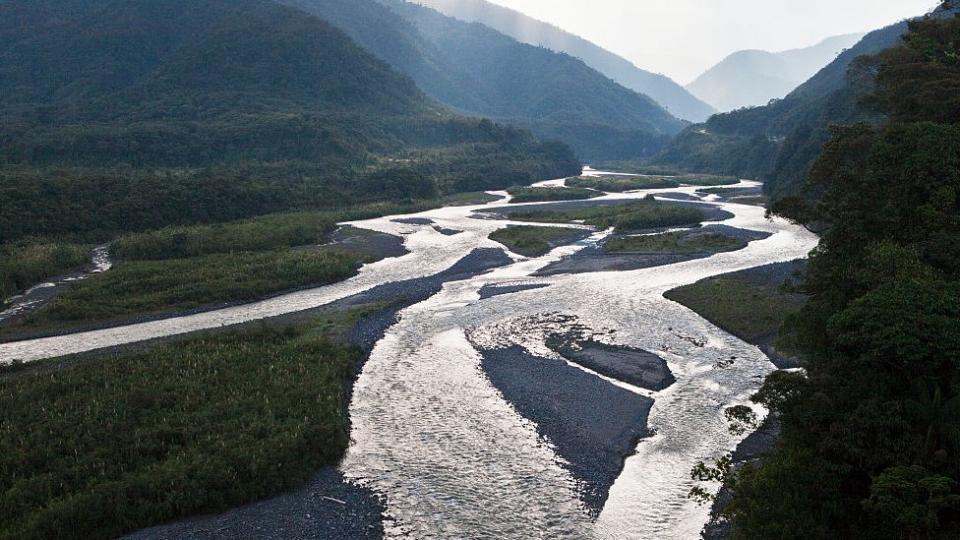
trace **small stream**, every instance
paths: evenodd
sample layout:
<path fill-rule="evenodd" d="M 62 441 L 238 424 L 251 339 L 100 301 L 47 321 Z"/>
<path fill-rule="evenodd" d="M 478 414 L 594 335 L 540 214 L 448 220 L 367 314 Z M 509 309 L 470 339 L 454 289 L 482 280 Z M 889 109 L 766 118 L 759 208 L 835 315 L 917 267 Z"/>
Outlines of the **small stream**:
<path fill-rule="evenodd" d="M 112 266 L 109 250 L 109 245 L 102 245 L 94 248 L 91 253 L 91 261 L 87 268 L 81 271 L 67 274 L 36 285 L 21 294 L 6 299 L 1 305 L 6 307 L 0 313 L 0 323 L 8 319 L 26 315 L 41 308 L 54 298 L 58 289 L 71 283 L 85 279 L 93 275 L 108 271 Z"/>
<path fill-rule="evenodd" d="M 818 243 L 815 235 L 782 219 L 766 219 L 763 207 L 706 201 L 733 214 L 722 224 L 771 234 L 741 250 L 665 266 L 630 271 L 534 276 L 543 267 L 603 239 L 605 231 L 533 259 L 511 254 L 513 263 L 469 279 L 447 283 L 439 293 L 402 311 L 398 321 L 375 346 L 355 386 L 351 405 L 352 443 L 341 469 L 346 476 L 387 497 L 388 538 L 567 538 L 628 539 L 697 538 L 710 510 L 687 499 L 692 465 L 732 450 L 741 438 L 730 435 L 722 411 L 731 405 L 745 403 L 774 367 L 760 350 L 722 331 L 689 310 L 663 298 L 664 291 L 711 276 L 804 257 Z M 551 443 L 505 399 L 483 371 L 478 343 L 516 345 L 544 358 L 552 354 L 544 343 L 545 332 L 527 322 L 543 320 L 546 314 L 563 314 L 592 329 L 608 332 L 610 343 L 643 349 L 666 359 L 677 381 L 663 391 L 648 391 L 605 378 L 609 383 L 655 399 L 648 421 L 653 435 L 640 441 L 634 454 L 628 457 L 599 514 L 588 512 L 578 494 L 578 487 Z M 407 216 L 402 224 L 393 216 L 350 223 L 354 226 L 402 236 L 409 254 L 364 266 L 358 275 L 341 283 L 220 310 L 103 330 L 0 345 L 0 361 L 40 359 L 266 318 L 317 307 L 385 283 L 438 274 L 478 248 L 503 249 L 487 235 L 514 222 L 476 214 L 504 202 L 470 207 L 448 207 Z M 642 198 L 649 194 L 680 193 L 698 197 L 695 186 L 607 195 L 605 199 Z M 534 285 L 538 288 L 480 299 L 480 289 L 492 285 Z M 757 186 L 744 180 L 738 187 Z"/>

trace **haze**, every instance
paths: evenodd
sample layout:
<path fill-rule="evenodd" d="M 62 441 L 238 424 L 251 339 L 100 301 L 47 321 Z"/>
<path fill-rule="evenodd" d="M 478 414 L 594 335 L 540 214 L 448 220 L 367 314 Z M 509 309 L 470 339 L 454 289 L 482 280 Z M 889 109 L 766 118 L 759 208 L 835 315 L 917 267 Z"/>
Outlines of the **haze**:
<path fill-rule="evenodd" d="M 731 52 L 744 49 L 776 51 L 807 46 L 834 35 L 867 31 L 882 27 L 902 19 L 924 13 L 937 5 L 936 0 L 809 0 L 804 2 L 777 0 L 589 0 L 490 0 L 498 4 L 512 8 L 581 36 L 627 58 L 642 68 L 665 74 L 684 85 Z"/>

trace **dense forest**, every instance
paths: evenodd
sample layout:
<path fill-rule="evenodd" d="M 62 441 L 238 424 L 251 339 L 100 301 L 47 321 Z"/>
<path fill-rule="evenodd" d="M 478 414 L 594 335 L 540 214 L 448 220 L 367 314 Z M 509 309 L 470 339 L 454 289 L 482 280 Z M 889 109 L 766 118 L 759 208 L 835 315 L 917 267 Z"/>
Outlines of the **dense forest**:
<path fill-rule="evenodd" d="M 833 62 L 781 100 L 776 100 L 765 106 L 743 109 L 713 116 L 705 123 L 689 127 L 678 136 L 654 159 L 654 163 L 696 171 L 730 174 L 764 181 L 766 193 L 776 199 L 799 192 L 812 165 L 819 155 L 821 148 L 831 137 L 830 128 L 831 124 L 863 122 L 878 124 L 883 121 L 883 112 L 875 108 L 862 106 L 862 98 L 873 91 L 875 66 L 863 59 L 896 45 L 907 28 L 907 23 L 903 22 L 869 33 L 856 45 L 845 51 Z M 960 6 L 944 5 L 934 12 L 933 17 L 948 17 L 960 10 Z"/>
<path fill-rule="evenodd" d="M 318 18 L 267 0 L 78 1 L 14 0 L 0 3 L 0 191 L 0 244 L 30 235 L 83 234 L 88 237 L 175 224 L 228 220 L 287 209 L 339 206 L 377 199 L 423 199 L 444 193 L 501 187 L 579 172 L 579 164 L 565 144 L 539 142 L 529 132 L 455 114 L 422 94 L 413 82 L 357 46 L 344 33 Z"/>
<path fill-rule="evenodd" d="M 877 69 L 876 87 L 865 103 L 889 117 L 882 125 L 858 124 L 834 129 L 805 186 L 806 196 L 781 205 L 778 210 L 821 231 L 823 240 L 811 257 L 803 286 L 811 301 L 784 326 L 790 340 L 801 353 L 806 374 L 779 372 L 771 376 L 753 399 L 769 408 L 782 422 L 782 434 L 772 454 L 758 467 L 747 466 L 731 479 L 736 495 L 727 511 L 737 538 L 958 538 L 960 530 L 960 232 L 960 17 L 923 19 L 913 22 L 903 43 L 868 60 Z"/>

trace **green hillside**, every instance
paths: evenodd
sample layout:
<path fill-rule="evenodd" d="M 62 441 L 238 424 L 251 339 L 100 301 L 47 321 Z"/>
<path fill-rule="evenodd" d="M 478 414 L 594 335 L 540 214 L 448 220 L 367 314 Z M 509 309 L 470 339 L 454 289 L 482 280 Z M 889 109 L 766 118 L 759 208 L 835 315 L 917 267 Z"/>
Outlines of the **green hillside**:
<path fill-rule="evenodd" d="M 422 94 L 413 82 L 356 45 L 346 35 L 323 20 L 267 0 L 172 0 L 164 2 L 105 0 L 74 2 L 14 0 L 0 3 L 0 179 L 0 204 L 4 209 L 0 242 L 28 234 L 88 231 L 94 208 L 136 217 L 130 228 L 156 227 L 176 223 L 228 219 L 281 210 L 389 198 L 423 198 L 447 192 L 500 187 L 578 172 L 579 166 L 564 145 L 539 142 L 528 133 L 455 114 Z M 395 190 L 382 193 L 383 175 L 401 178 Z M 123 219 L 111 219 L 106 230 L 124 227 Z M 55 215 L 59 226 L 37 217 Z"/>

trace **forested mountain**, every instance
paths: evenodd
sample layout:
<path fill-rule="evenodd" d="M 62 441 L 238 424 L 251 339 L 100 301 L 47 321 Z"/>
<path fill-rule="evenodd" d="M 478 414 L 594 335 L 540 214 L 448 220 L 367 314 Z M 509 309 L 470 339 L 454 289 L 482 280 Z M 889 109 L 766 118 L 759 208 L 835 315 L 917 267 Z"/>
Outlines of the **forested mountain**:
<path fill-rule="evenodd" d="M 861 40 L 864 34 L 850 34 L 829 38 L 814 46 L 774 53 L 760 50 L 746 50 L 733 53 L 702 74 L 694 81 L 686 86 L 689 91 L 722 112 L 726 112 L 745 107 L 765 105 L 771 100 L 782 98 L 835 59 L 843 51 Z"/>
<path fill-rule="evenodd" d="M 677 117 L 694 122 L 702 122 L 716 111 L 712 107 L 666 76 L 649 72 L 639 68 L 629 61 L 580 37 L 549 24 L 532 18 L 514 10 L 482 0 L 417 0 L 416 2 L 436 9 L 445 14 L 467 22 L 478 22 L 505 34 L 521 42 L 565 53 L 580 59 L 591 67 L 622 85 L 652 98 Z"/>
<path fill-rule="evenodd" d="M 267 0 L 10 0 L 0 3 L 0 168 L 1 241 L 23 235 L 125 228 L 134 220 L 138 229 L 178 222 L 219 220 L 300 206 L 346 203 L 385 197 L 425 197 L 438 192 L 487 188 L 578 171 L 576 160 L 564 145 L 539 143 L 527 132 L 457 115 L 428 98 L 410 80 L 355 44 L 347 35 L 321 19 Z M 382 173 L 404 178 L 391 193 L 378 193 Z"/>
<path fill-rule="evenodd" d="M 835 127 L 804 188 L 815 196 L 779 208 L 798 221 L 819 226 L 821 243 L 811 256 L 802 287 L 811 300 L 785 327 L 788 338 L 802 357 L 803 372 L 773 374 L 753 400 L 769 408 L 783 428 L 774 450 L 756 465 L 747 465 L 736 473 L 722 472 L 735 494 L 726 512 L 733 524 L 733 538 L 878 539 L 954 539 L 960 535 L 960 235 L 960 17 L 929 18 L 912 22 L 905 43 L 864 62 L 876 68 L 876 86 L 866 99 L 888 118 L 880 125 L 859 124 Z"/>
<path fill-rule="evenodd" d="M 695 170 L 732 174 L 765 181 L 765 190 L 775 198 L 797 193 L 822 146 L 829 138 L 829 125 L 859 121 L 877 122 L 883 119 L 882 113 L 859 106 L 860 99 L 872 90 L 875 68 L 867 62 L 856 61 L 860 56 L 873 55 L 898 44 L 907 27 L 907 22 L 902 22 L 867 34 L 863 39 L 783 99 L 766 106 L 741 110 L 714 116 L 704 124 L 690 126 L 654 159 L 656 163 Z M 933 17 L 952 16 L 960 7 L 944 5 L 935 11 Z"/>
<path fill-rule="evenodd" d="M 344 30 L 358 43 L 413 79 L 427 94 L 461 111 L 529 128 L 540 137 L 567 142 L 582 159 L 634 158 L 653 154 L 685 124 L 672 116 L 650 98 L 618 85 L 575 58 L 546 49 L 524 44 L 480 24 L 471 24 L 448 17 L 432 9 L 398 0 L 384 0 L 383 4 L 370 0 L 282 0 L 287 4 L 326 19 Z"/>

